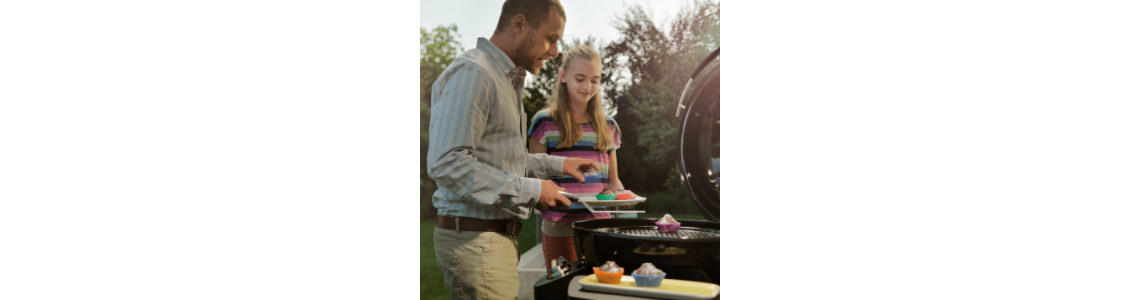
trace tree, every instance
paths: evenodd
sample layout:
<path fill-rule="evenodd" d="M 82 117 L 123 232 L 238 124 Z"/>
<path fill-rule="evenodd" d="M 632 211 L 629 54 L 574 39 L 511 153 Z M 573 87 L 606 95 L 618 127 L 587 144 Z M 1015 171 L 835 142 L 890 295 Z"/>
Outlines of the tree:
<path fill-rule="evenodd" d="M 432 85 L 447 67 L 463 50 L 458 40 L 459 35 L 455 24 L 448 26 L 440 26 L 430 31 L 421 28 L 420 49 L 420 198 L 420 215 L 421 219 L 435 218 L 436 212 L 431 202 L 431 197 L 437 188 L 436 183 L 427 175 L 427 154 L 429 143 L 430 99 Z"/>
<path fill-rule="evenodd" d="M 430 97 L 431 87 L 434 82 L 446 68 L 459 54 L 463 52 L 462 46 L 458 40 L 459 36 L 456 25 L 453 24 L 448 26 L 439 26 L 430 32 L 422 28 L 420 30 L 420 97 L 421 101 L 426 101 L 430 107 Z"/>
<path fill-rule="evenodd" d="M 692 6 L 686 4 L 675 17 L 665 21 L 670 25 L 668 33 L 655 23 L 640 5 L 632 6 L 612 23 L 622 33 L 621 38 L 605 47 L 608 54 L 603 64 L 604 69 L 620 69 L 631 74 L 628 84 L 611 84 L 607 92 L 617 108 L 615 118 L 623 127 L 623 140 L 635 141 L 637 147 L 630 147 L 632 151 L 619 151 L 619 170 L 640 170 L 640 172 L 622 173 L 623 182 L 629 180 L 647 188 L 673 189 L 680 186 L 674 163 L 677 156 L 677 133 L 680 119 L 674 115 L 677 104 L 689 76 L 698 64 L 719 45 L 719 3 L 707 1 L 693 1 Z"/>

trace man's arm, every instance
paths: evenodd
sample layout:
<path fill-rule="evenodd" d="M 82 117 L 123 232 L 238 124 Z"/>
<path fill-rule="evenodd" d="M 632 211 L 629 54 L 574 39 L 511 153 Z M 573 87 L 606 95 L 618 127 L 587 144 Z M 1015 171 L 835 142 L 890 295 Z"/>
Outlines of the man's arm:
<path fill-rule="evenodd" d="M 561 176 L 565 176 L 562 166 L 567 158 L 559 156 L 552 156 L 545 153 L 532 153 L 527 156 L 527 176 L 535 178 L 544 179 Z"/>
<path fill-rule="evenodd" d="M 433 86 L 433 102 L 429 130 L 428 173 L 440 186 L 460 196 L 463 201 L 489 206 L 508 207 L 518 206 L 533 207 L 538 200 L 542 187 L 541 180 L 509 174 L 478 161 L 473 150 L 479 143 L 485 129 L 492 94 L 491 89 L 493 82 L 473 65 L 460 66 L 451 74 L 443 74 L 444 82 L 436 81 L 443 86 Z"/>
<path fill-rule="evenodd" d="M 553 156 L 541 154 L 528 154 L 527 175 L 539 178 L 546 178 L 562 176 L 572 176 L 580 182 L 585 182 L 584 176 L 580 172 L 591 170 L 596 171 L 600 171 L 600 167 L 593 161 L 588 159 Z"/>
<path fill-rule="evenodd" d="M 584 182 L 584 178 L 579 171 L 591 168 L 600 171 L 600 169 L 593 161 L 579 158 L 571 158 L 547 155 L 548 150 L 538 139 L 542 137 L 544 128 L 540 128 L 538 117 L 532 123 L 527 137 L 529 152 L 527 164 L 527 176 L 542 179 L 568 175 L 574 177 L 580 182 Z"/>
<path fill-rule="evenodd" d="M 538 135 L 527 136 L 529 153 L 527 164 L 527 176 L 532 178 L 545 179 L 559 176 L 563 176 L 560 166 L 564 163 L 565 157 L 551 156 L 547 154 L 547 149 L 534 137 Z M 550 158 L 558 159 L 555 161 L 550 161 Z"/>

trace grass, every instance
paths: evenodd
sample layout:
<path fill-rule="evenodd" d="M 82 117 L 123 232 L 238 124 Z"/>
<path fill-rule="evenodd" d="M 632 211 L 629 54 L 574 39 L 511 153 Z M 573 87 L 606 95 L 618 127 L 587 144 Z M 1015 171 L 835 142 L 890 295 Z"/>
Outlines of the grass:
<path fill-rule="evenodd" d="M 442 277 L 438 269 L 434 251 L 433 234 L 435 227 L 435 219 L 420 221 L 420 254 L 420 299 L 436 299 L 445 300 L 449 299 Z M 520 251 L 524 252 L 532 248 L 537 244 L 536 237 L 537 225 L 533 217 L 523 223 L 523 230 L 517 239 Z M 675 219 L 686 220 L 706 220 L 700 214 L 673 214 Z M 637 216 L 641 218 L 661 218 L 665 213 L 648 213 Z"/>
<path fill-rule="evenodd" d="M 420 260 L 420 299 L 450 299 L 446 291 L 441 274 L 438 269 L 434 251 L 433 235 L 435 220 L 421 220 L 420 225 L 420 251 L 421 255 Z"/>
<path fill-rule="evenodd" d="M 677 189 L 670 191 L 663 191 L 651 193 L 647 195 L 641 195 L 647 198 L 647 201 L 635 207 L 641 210 L 645 210 L 647 214 L 660 216 L 666 213 L 677 215 L 701 215 L 695 206 L 682 189 Z M 699 220 L 705 220 L 702 216 Z"/>

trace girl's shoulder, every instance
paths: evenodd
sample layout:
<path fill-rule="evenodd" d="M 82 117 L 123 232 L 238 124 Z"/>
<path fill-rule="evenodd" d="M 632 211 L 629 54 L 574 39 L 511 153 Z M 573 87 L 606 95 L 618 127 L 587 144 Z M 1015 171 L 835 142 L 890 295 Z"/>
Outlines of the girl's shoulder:
<path fill-rule="evenodd" d="M 617 124 L 616 120 L 609 116 L 605 116 L 605 122 L 611 126 L 617 126 Z"/>
<path fill-rule="evenodd" d="M 553 122 L 555 117 L 551 114 L 549 110 L 543 110 L 535 113 L 532 120 L 532 125 L 540 124 L 543 122 Z"/>
<path fill-rule="evenodd" d="M 541 128 L 550 128 L 547 126 L 555 126 L 554 119 L 549 110 L 543 110 L 536 113 L 533 118 L 528 131 L 527 132 L 527 136 L 534 134 L 535 130 Z M 539 131 L 544 131 L 544 129 Z"/>

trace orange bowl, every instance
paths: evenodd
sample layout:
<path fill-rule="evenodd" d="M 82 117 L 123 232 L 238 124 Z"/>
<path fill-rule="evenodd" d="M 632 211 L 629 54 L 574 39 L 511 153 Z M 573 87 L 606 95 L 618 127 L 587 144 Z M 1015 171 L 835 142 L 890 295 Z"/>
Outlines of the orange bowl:
<path fill-rule="evenodd" d="M 614 273 L 600 271 L 599 267 L 593 267 L 594 273 L 598 281 L 604 283 L 616 284 L 621 282 L 623 275 L 624 271 L 624 267 L 619 267 L 619 271 Z"/>
<path fill-rule="evenodd" d="M 626 193 L 624 194 L 617 194 L 616 196 L 616 200 L 630 200 L 631 198 L 631 194 Z"/>

